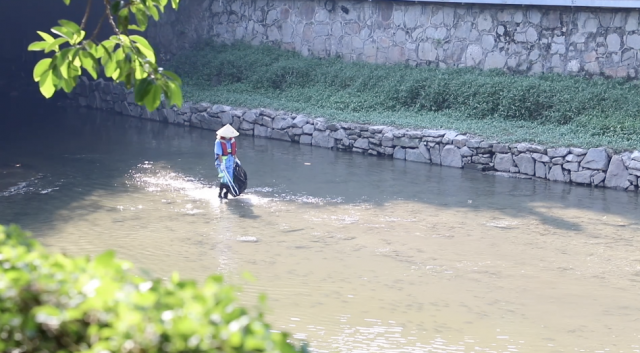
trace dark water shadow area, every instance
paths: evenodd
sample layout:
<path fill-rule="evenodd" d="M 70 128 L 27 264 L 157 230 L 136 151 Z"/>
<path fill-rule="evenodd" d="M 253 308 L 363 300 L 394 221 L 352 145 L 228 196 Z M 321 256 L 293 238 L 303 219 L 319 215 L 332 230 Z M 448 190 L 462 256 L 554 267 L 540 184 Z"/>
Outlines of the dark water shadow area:
<path fill-rule="evenodd" d="M 543 203 L 563 207 L 616 215 L 636 224 L 640 206 L 637 195 L 618 191 L 571 186 L 561 183 L 509 179 L 483 175 L 478 172 L 354 154 L 259 138 L 239 137 L 239 157 L 249 174 L 251 192 L 266 193 L 275 198 L 330 206 L 336 203 L 365 203 L 380 205 L 399 200 L 425 203 L 441 207 L 450 207 L 468 210 L 492 210 L 510 217 L 522 215 L 533 216 L 546 225 L 569 231 L 581 231 L 581 224 L 538 210 L 535 206 Z M 122 185 L 133 170 L 148 161 L 160 169 L 180 173 L 199 185 L 216 187 L 216 173 L 214 169 L 212 151 L 215 132 L 130 118 L 103 112 L 62 108 L 48 112 L 11 112 L 14 118 L 3 121 L 0 145 L 0 166 L 4 165 L 5 173 L 0 172 L 0 193 L 15 182 L 6 171 L 18 162 L 30 171 L 21 176 L 28 179 L 32 175 L 43 175 L 37 181 L 39 190 L 0 197 L 0 223 L 17 222 L 28 219 L 39 222 L 52 221 L 58 211 L 65 210 L 79 214 L 107 211 L 100 205 L 92 206 L 76 202 L 96 192 L 125 193 L 131 185 Z M 226 204 L 230 212 L 243 219 L 258 219 L 249 204 L 231 200 Z M 30 208 L 11 208 L 17 202 L 29 204 Z M 48 203 L 55 198 L 55 208 Z"/>
<path fill-rule="evenodd" d="M 634 222 L 640 208 L 637 195 L 618 191 L 573 186 L 562 183 L 513 179 L 484 175 L 478 172 L 363 155 L 330 151 L 314 147 L 256 138 L 242 143 L 248 143 L 254 151 L 264 151 L 268 153 L 244 157 L 248 170 L 262 164 L 269 179 L 262 181 L 261 186 L 282 190 L 290 194 L 332 199 L 339 198 L 345 203 L 364 202 L 380 205 L 397 200 L 405 200 L 426 203 L 442 207 L 452 207 L 473 210 L 491 210 L 500 212 L 507 216 L 514 217 L 521 215 L 533 216 L 543 223 L 560 229 L 576 231 L 581 230 L 581 224 L 538 210 L 532 205 L 543 203 L 551 203 L 561 207 L 618 215 Z"/>

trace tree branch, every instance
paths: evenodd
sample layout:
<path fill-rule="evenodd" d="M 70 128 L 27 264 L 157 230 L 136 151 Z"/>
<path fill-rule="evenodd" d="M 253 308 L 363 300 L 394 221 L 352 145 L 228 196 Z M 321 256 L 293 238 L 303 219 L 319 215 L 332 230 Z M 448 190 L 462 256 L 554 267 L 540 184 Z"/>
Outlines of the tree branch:
<path fill-rule="evenodd" d="M 105 12 L 101 18 L 95 30 L 90 39 L 92 41 L 95 39 L 99 32 L 104 21 L 104 20 L 108 14 L 108 13 L 106 10 Z"/>
<path fill-rule="evenodd" d="M 84 16 L 81 23 L 81 29 L 84 29 L 89 16 L 90 10 L 91 10 L 92 0 L 88 0 L 88 2 Z"/>
<path fill-rule="evenodd" d="M 110 23 L 114 31 L 118 36 L 122 34 L 120 32 L 117 27 L 117 26 L 114 21 L 113 18 L 111 11 L 111 1 L 109 0 L 104 0 L 104 2 L 106 6 L 106 13 L 108 17 Z"/>

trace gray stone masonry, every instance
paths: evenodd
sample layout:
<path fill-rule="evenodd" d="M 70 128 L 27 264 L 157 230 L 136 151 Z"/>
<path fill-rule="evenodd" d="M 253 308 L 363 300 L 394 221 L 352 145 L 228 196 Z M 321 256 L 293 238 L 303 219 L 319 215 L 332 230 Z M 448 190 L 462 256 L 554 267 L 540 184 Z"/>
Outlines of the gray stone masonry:
<path fill-rule="evenodd" d="M 159 21 L 150 23 L 147 35 L 163 60 L 189 48 L 201 39 L 211 39 L 221 42 L 243 41 L 254 44 L 269 44 L 296 51 L 306 56 L 327 57 L 340 57 L 348 61 L 366 61 L 374 63 L 401 63 L 442 67 L 474 67 L 482 69 L 498 69 L 529 74 L 552 73 L 636 78 L 640 68 L 640 12 L 635 9 L 611 9 L 478 4 L 395 1 L 362 1 L 356 0 L 328 2 L 321 0 L 182 0 L 179 11 L 168 10 Z"/>
<path fill-rule="evenodd" d="M 427 163 L 457 168 L 474 167 L 481 171 L 507 177 L 555 181 L 632 191 L 637 191 L 640 172 L 640 151 L 617 154 L 606 148 L 547 148 L 543 146 L 527 144 L 503 144 L 473 136 L 460 134 L 454 131 L 401 129 L 387 126 L 370 126 L 359 124 L 330 122 L 320 117 L 314 118 L 287 112 L 245 108 L 186 102 L 181 109 L 169 107 L 163 102 L 156 111 L 150 112 L 130 100 L 131 92 L 126 92 L 122 86 L 100 80 L 92 82 L 82 77 L 75 91 L 69 94 L 72 104 L 103 110 L 112 110 L 125 115 L 162 122 L 211 130 L 216 130 L 229 122 L 243 135 L 268 138 L 374 156 L 382 156 L 414 162 Z"/>

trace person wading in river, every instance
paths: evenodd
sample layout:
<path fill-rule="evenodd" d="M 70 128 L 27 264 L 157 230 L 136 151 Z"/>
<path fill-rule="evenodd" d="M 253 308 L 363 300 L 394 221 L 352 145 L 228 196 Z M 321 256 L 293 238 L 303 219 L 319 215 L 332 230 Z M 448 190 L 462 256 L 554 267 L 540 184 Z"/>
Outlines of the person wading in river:
<path fill-rule="evenodd" d="M 230 186 L 233 182 L 233 175 L 237 149 L 234 137 L 238 136 L 240 134 L 230 125 L 228 124 L 217 131 L 217 137 L 214 150 L 216 161 L 215 159 L 215 164 L 218 170 L 220 180 L 219 193 L 218 197 L 227 199 L 230 191 Z"/>

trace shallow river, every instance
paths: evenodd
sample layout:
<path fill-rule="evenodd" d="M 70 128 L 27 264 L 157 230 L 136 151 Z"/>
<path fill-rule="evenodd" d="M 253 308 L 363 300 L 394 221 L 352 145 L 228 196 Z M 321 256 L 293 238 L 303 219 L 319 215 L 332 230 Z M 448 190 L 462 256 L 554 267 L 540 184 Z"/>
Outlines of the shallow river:
<path fill-rule="evenodd" d="M 124 258 L 162 278 L 177 269 L 183 277 L 202 279 L 215 272 L 225 273 L 231 282 L 243 284 L 243 302 L 253 304 L 257 293 L 265 292 L 269 299 L 269 319 L 277 329 L 288 330 L 320 352 L 640 352 L 640 205 L 637 195 L 551 183 L 504 179 L 469 171 L 338 152 L 263 139 L 239 137 L 239 156 L 250 177 L 250 188 L 246 195 L 221 203 L 218 199 L 212 157 L 214 132 L 166 125 L 91 111 L 49 113 L 36 122 L 23 114 L 4 126 L 0 147 L 0 223 L 16 222 L 31 231 L 50 248 L 73 254 L 95 254 L 113 248 Z M 258 282 L 246 284 L 240 279 L 244 270 L 253 274 Z"/>

